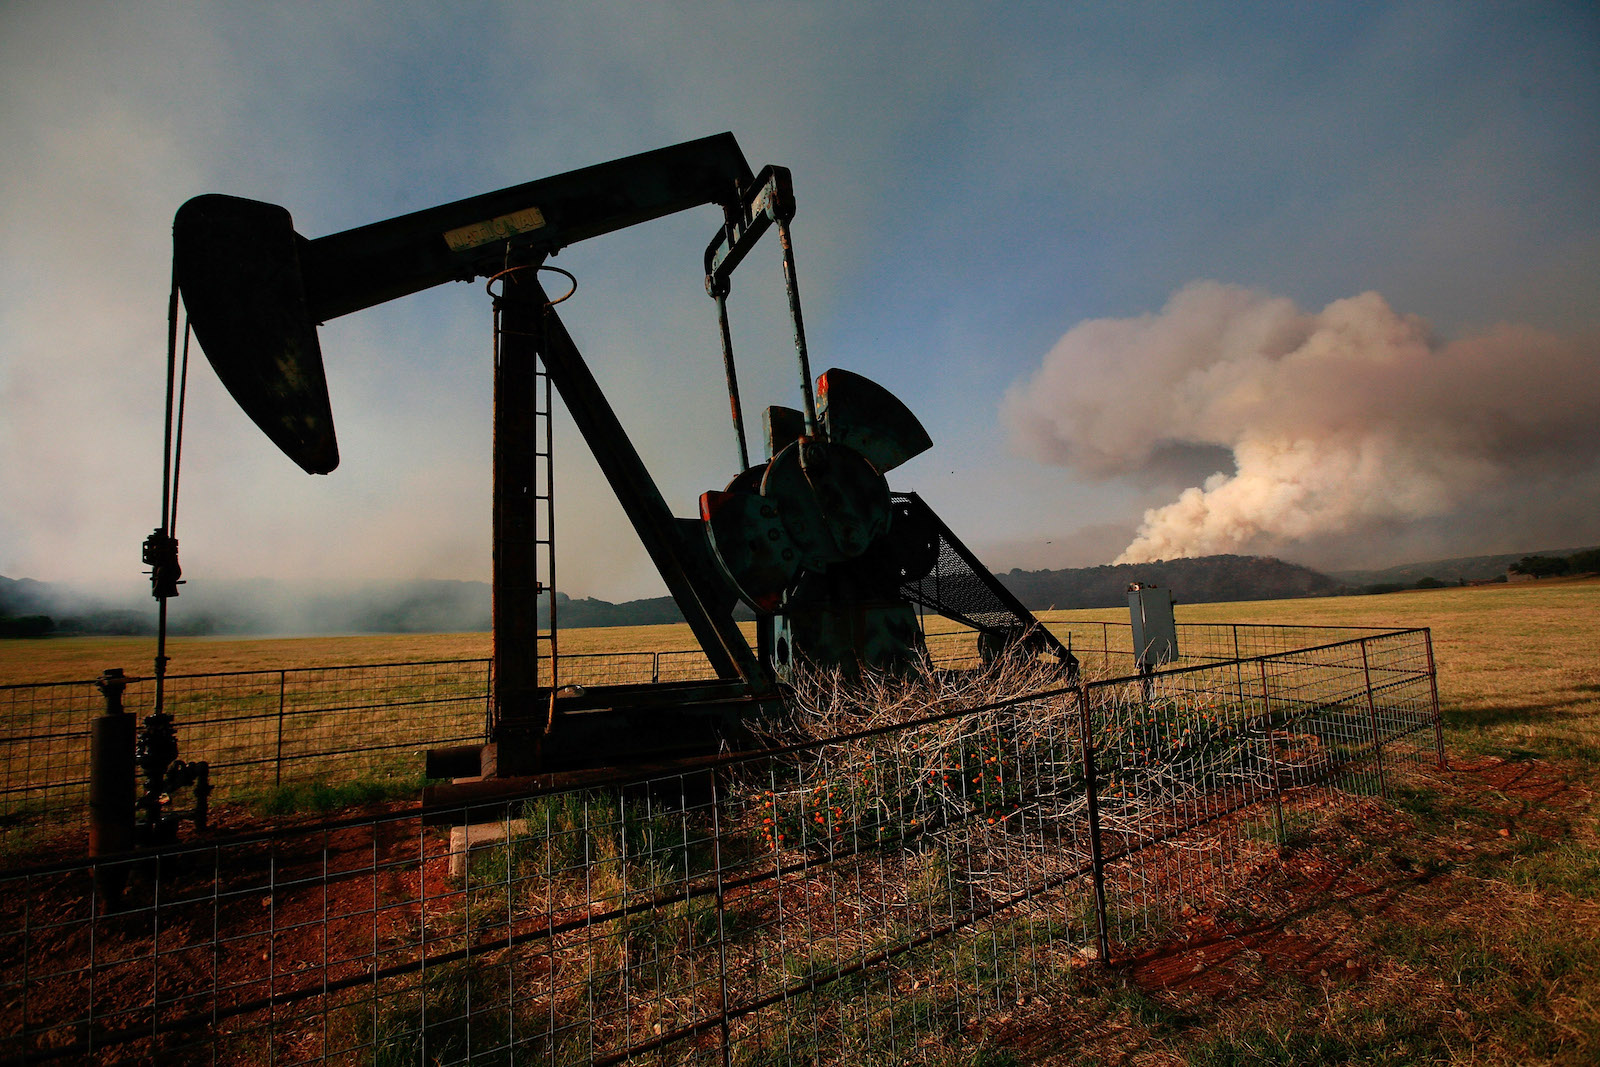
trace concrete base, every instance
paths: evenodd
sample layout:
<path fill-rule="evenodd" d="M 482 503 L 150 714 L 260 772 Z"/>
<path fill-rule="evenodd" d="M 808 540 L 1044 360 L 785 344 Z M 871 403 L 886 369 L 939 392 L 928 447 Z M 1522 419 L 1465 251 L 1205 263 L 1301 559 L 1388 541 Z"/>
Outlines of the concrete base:
<path fill-rule="evenodd" d="M 452 827 L 450 836 L 449 869 L 451 875 L 457 877 L 464 876 L 472 850 L 491 847 L 505 842 L 508 836 L 521 836 L 527 834 L 527 825 L 524 819 Z"/>

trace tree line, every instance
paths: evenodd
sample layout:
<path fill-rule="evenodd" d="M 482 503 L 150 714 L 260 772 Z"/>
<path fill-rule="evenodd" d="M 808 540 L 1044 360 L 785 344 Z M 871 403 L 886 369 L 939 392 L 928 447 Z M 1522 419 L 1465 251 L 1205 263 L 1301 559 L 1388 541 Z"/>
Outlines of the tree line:
<path fill-rule="evenodd" d="M 1600 573 L 1600 548 L 1590 548 L 1565 557 L 1536 555 L 1523 557 L 1509 568 L 1512 572 L 1538 578 L 1575 574 Z"/>

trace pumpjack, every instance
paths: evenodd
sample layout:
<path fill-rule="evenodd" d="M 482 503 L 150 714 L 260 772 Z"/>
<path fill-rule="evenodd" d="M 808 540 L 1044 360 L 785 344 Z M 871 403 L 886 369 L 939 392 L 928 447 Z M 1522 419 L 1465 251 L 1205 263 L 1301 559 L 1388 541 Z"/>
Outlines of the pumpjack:
<path fill-rule="evenodd" d="M 490 278 L 498 286 L 493 468 L 494 689 L 491 740 L 486 747 L 430 753 L 430 774 L 503 777 L 654 762 L 712 752 L 740 741 L 751 721 L 780 714 L 785 684 L 801 663 L 846 671 L 892 671 L 927 659 L 921 614 L 932 609 L 975 630 L 986 655 L 1017 645 L 1073 671 L 1077 660 L 980 563 L 918 496 L 891 491 L 885 475 L 933 444 L 917 417 L 886 389 L 849 370 L 829 369 L 812 383 L 789 225 L 796 214 L 791 173 L 774 165 L 753 173 L 732 134 L 722 133 L 312 239 L 299 235 L 284 207 L 218 194 L 197 196 L 180 207 L 174 222 L 174 274 L 194 335 L 224 386 L 261 430 L 308 474 L 328 474 L 340 462 L 317 325 L 449 281 Z M 547 258 L 580 241 L 704 204 L 721 208 L 722 222 L 704 253 L 706 288 L 717 308 L 739 471 L 723 488 L 703 494 L 697 518 L 674 518 L 540 282 Z M 555 388 L 709 661 L 716 681 L 560 687 L 548 634 L 542 634 L 536 604 L 551 592 L 540 571 L 540 549 L 554 557 L 539 507 L 550 491 L 534 421 L 539 385 Z M 750 461 L 728 323 L 731 276 L 763 236 L 776 227 L 799 374 L 800 407 L 767 407 L 762 422 L 765 460 Z M 741 600 L 758 618 L 754 649 L 733 618 Z"/>

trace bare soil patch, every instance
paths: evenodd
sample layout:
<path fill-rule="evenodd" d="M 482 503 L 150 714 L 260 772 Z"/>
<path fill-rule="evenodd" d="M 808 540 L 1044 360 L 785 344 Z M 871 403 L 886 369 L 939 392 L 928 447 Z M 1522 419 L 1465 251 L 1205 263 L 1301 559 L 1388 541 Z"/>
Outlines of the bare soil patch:
<path fill-rule="evenodd" d="M 985 1044 L 1039 1064 L 1454 1063 L 1600 1063 L 1600 866 L 1594 789 L 1544 761 L 1479 757 L 1427 775 L 1421 787 L 1404 791 L 1392 806 L 1372 799 L 1331 800 L 1314 827 L 1289 837 L 1277 862 L 1259 867 L 1253 884 L 1224 913 L 1188 915 L 1171 938 L 1116 955 L 1110 968 L 1085 962 L 1074 988 L 1024 1004 L 984 1025 Z"/>

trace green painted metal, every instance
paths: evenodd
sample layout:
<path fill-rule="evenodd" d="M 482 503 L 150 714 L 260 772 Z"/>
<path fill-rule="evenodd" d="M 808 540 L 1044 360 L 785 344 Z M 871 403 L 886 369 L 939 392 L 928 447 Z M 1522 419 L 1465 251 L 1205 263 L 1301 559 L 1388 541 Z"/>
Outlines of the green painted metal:
<path fill-rule="evenodd" d="M 887 481 L 860 453 L 845 445 L 823 440 L 805 439 L 799 442 L 799 462 L 807 483 L 822 515 L 826 533 L 840 558 L 853 559 L 865 553 L 874 541 L 887 532 L 890 518 L 890 496 Z"/>
<path fill-rule="evenodd" d="M 769 406 L 763 413 L 764 438 L 766 449 L 766 456 L 769 461 L 790 444 L 798 440 L 804 433 L 804 414 L 796 409 L 779 406 Z"/>
<path fill-rule="evenodd" d="M 737 477 L 726 492 L 703 495 L 701 514 L 724 569 L 762 621 L 761 649 L 779 677 L 787 677 L 799 661 L 842 670 L 895 669 L 923 660 L 923 648 L 914 610 L 897 590 L 908 573 L 930 569 L 938 546 L 910 519 L 898 538 L 894 534 L 895 511 L 884 472 L 930 446 L 932 442 L 910 411 L 886 390 L 862 376 L 834 368 L 820 378 L 817 395 L 830 398 L 832 416 L 818 419 L 819 435 L 806 436 L 803 413 L 782 407 L 767 408 L 765 423 L 771 460 Z M 750 492 L 759 476 L 759 495 Z M 848 442 L 824 435 L 836 432 Z"/>
<path fill-rule="evenodd" d="M 907 406 L 882 386 L 858 374 L 833 367 L 819 378 L 817 394 L 818 415 L 827 439 L 834 444 L 846 446 L 863 456 L 879 473 L 884 474 L 932 447 L 932 440 L 920 422 Z"/>
<path fill-rule="evenodd" d="M 768 463 L 761 484 L 761 496 L 776 508 L 791 541 L 799 553 L 802 566 L 812 570 L 821 570 L 843 558 L 829 533 L 826 518 L 802 467 L 801 450 L 806 439 L 802 438 L 789 444 Z"/>
<path fill-rule="evenodd" d="M 711 491 L 702 495 L 700 502 L 701 516 L 719 563 L 738 588 L 740 595 L 758 611 L 771 612 L 778 608 L 783 594 L 800 567 L 800 554 L 789 535 L 775 505 L 757 493 L 745 491 Z"/>
<path fill-rule="evenodd" d="M 801 596 L 791 599 L 774 621 L 775 670 L 781 678 L 788 678 L 803 664 L 838 669 L 850 677 L 862 671 L 891 672 L 914 668 L 923 662 L 925 654 L 920 628 L 913 607 L 903 600 L 894 599 L 873 601 Z"/>

